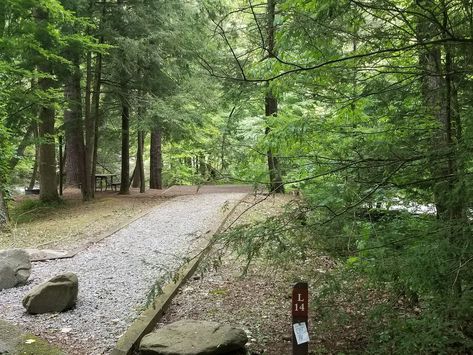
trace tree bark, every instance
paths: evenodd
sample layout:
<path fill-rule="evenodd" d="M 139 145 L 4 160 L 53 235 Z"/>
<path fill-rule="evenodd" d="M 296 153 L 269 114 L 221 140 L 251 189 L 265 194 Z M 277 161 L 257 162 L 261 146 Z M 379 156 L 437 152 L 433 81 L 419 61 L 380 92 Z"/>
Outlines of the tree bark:
<path fill-rule="evenodd" d="M 122 115 L 121 113 L 122 122 L 121 137 L 122 135 L 121 160 L 121 177 L 120 194 L 129 194 L 129 183 L 130 179 L 129 172 L 129 116 L 129 106 L 126 100 L 126 88 L 122 86 L 122 95 L 125 97 L 122 97 Z"/>
<path fill-rule="evenodd" d="M 85 168 L 84 127 L 82 117 L 81 87 L 80 63 L 79 54 L 71 52 L 68 56 L 73 63 L 73 70 L 65 80 L 64 92 L 64 96 L 68 106 L 64 111 L 65 149 L 67 153 L 65 159 L 66 185 L 81 185 L 86 181 Z"/>
<path fill-rule="evenodd" d="M 279 160 L 271 148 L 268 148 L 267 155 L 267 159 L 269 175 L 269 184 L 270 192 L 280 193 L 284 193 L 284 184 L 283 184 Z M 276 0 L 268 0 L 267 5 L 267 38 L 266 49 L 268 58 L 275 58 L 275 23 L 274 25 L 275 16 Z M 278 104 L 277 99 L 274 95 L 270 87 L 268 86 L 265 98 L 265 117 L 273 117 L 277 116 L 278 108 Z M 265 130 L 265 134 L 268 138 L 271 129 L 268 125 Z"/>
<path fill-rule="evenodd" d="M 94 117 L 91 113 L 91 97 L 92 75 L 92 54 L 90 51 L 87 53 L 86 66 L 85 101 L 85 117 L 84 121 L 85 129 L 85 138 L 84 175 L 84 180 L 82 188 L 82 192 L 83 200 L 87 201 L 92 199 L 94 197 L 95 187 L 95 179 L 92 175 L 92 169 L 95 135 L 95 126 Z"/>
<path fill-rule="evenodd" d="M 267 158 L 269 174 L 270 182 L 270 191 L 277 193 L 284 193 L 284 185 L 282 179 L 278 158 L 273 154 L 273 151 L 270 147 L 267 152 Z M 265 98 L 265 113 L 266 117 L 271 117 L 277 115 L 277 99 L 269 91 Z M 267 137 L 271 131 L 270 127 L 266 127 L 265 133 Z"/>
<path fill-rule="evenodd" d="M 140 187 L 141 181 L 139 170 L 138 154 L 137 152 L 136 158 L 136 162 L 135 167 L 131 176 L 131 178 L 132 182 L 131 187 L 136 188 Z"/>
<path fill-rule="evenodd" d="M 95 177 L 98 158 L 99 131 L 100 123 L 100 106 L 101 84 L 102 71 L 103 63 L 103 59 L 101 54 L 97 52 L 95 71 L 94 85 L 94 89 L 92 97 L 92 102 L 94 129 L 94 138 L 92 159 L 91 170 L 91 183 L 95 192 Z M 99 41 L 100 45 L 104 43 L 104 39 L 102 36 Z"/>
<path fill-rule="evenodd" d="M 132 187 L 136 188 L 140 187 L 140 192 L 145 192 L 144 164 L 143 158 L 144 148 L 144 132 L 139 129 L 137 136 L 137 146 L 136 165 L 132 177 L 133 182 Z"/>
<path fill-rule="evenodd" d="M 138 170 L 140 177 L 140 193 L 144 193 L 145 191 L 145 185 L 144 164 L 143 156 L 144 150 L 144 132 L 142 131 L 138 131 L 138 162 L 137 160 L 138 166 Z"/>
<path fill-rule="evenodd" d="M 445 224 L 446 237 L 451 245 L 451 260 L 455 260 L 454 263 L 462 263 L 463 254 L 459 253 L 465 240 L 464 236 L 465 226 L 467 226 L 464 184 L 462 178 L 465 172 L 462 157 L 458 154 L 462 128 L 455 85 L 454 69 L 453 65 L 454 59 L 450 46 L 447 42 L 444 46 L 426 46 L 422 48 L 419 57 L 419 62 L 422 72 L 422 95 L 427 112 L 438 124 L 438 129 L 433 133 L 430 167 L 433 178 L 432 190 L 437 212 L 437 217 Z M 441 21 L 433 23 L 428 16 L 419 19 L 418 26 L 418 41 L 432 40 L 432 33 L 438 33 L 438 26 L 442 26 Z M 448 17 L 446 4 L 442 2 L 443 28 L 440 29 L 444 40 L 448 40 Z M 462 292 L 462 281 L 459 273 L 452 288 L 459 297 Z M 429 8 L 427 2 L 423 4 L 423 9 Z"/>
<path fill-rule="evenodd" d="M 57 188 L 55 146 L 54 135 L 55 113 L 52 102 L 39 107 L 39 120 L 38 125 L 39 129 L 40 149 L 40 160 L 39 164 L 40 178 L 40 199 L 43 201 L 54 201 L 59 199 Z M 39 6 L 34 9 L 34 14 L 37 24 L 37 29 L 36 38 L 42 48 L 48 48 L 51 42 L 50 34 L 47 29 L 49 20 L 49 14 L 47 10 Z M 51 76 L 38 79 L 38 87 L 46 96 L 50 90 L 54 88 L 54 82 L 51 78 L 53 75 L 52 65 L 49 60 L 40 55 L 37 64 L 38 72 L 47 74 Z"/>
<path fill-rule="evenodd" d="M 34 187 L 37 179 L 39 164 L 39 151 L 38 136 L 39 136 L 37 124 L 35 122 L 34 127 L 35 148 L 35 157 L 33 169 L 32 173 L 28 187 L 31 191 Z"/>
<path fill-rule="evenodd" d="M 162 184 L 162 141 L 161 132 L 159 129 L 155 129 L 151 132 L 150 155 L 150 189 L 162 189 L 163 185 Z"/>
<path fill-rule="evenodd" d="M 4 198 L 3 186 L 0 182 L 0 230 L 4 229 L 7 225 L 9 221 L 9 217 L 7 205 Z"/>
<path fill-rule="evenodd" d="M 57 189 L 56 164 L 56 158 L 55 141 L 54 137 L 55 131 L 54 127 L 55 121 L 55 112 L 52 106 L 41 106 L 39 116 L 40 159 L 39 165 L 40 179 L 40 199 L 43 201 L 55 201 L 59 198 Z M 42 78 L 38 80 L 39 88 L 45 92 L 54 87 L 51 79 L 47 78 Z M 45 63 L 37 67 L 42 72 L 52 74 L 52 69 L 50 63 Z"/>

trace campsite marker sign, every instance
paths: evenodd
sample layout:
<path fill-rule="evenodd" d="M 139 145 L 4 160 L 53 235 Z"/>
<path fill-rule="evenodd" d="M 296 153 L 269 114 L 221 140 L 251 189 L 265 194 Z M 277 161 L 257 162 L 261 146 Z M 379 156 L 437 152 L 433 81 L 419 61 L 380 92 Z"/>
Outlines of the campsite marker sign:
<path fill-rule="evenodd" d="M 292 333 L 293 355 L 308 355 L 308 344 L 309 340 L 308 329 L 308 284 L 305 282 L 299 282 L 294 287 L 292 293 Z"/>

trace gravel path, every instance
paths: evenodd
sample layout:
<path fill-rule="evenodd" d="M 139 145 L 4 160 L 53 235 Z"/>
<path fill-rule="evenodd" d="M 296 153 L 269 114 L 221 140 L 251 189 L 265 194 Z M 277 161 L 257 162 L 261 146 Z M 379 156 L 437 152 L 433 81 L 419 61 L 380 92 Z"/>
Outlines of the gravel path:
<path fill-rule="evenodd" d="M 34 263 L 30 283 L 23 287 L 0 291 L 0 318 L 22 325 L 27 329 L 50 340 L 65 344 L 69 349 L 67 354 L 108 354 L 120 336 L 143 309 L 156 282 L 178 268 L 182 263 L 184 257 L 189 256 L 201 241 L 195 238 L 215 229 L 225 212 L 223 207 L 242 198 L 245 193 L 219 193 L 176 197 L 158 206 L 147 215 L 131 224 L 103 241 L 92 246 L 72 258 L 39 263 Z M 68 271 L 75 272 L 79 279 L 79 295 L 77 307 L 73 311 L 57 314 L 29 315 L 24 312 L 21 301 L 27 291 L 37 284 L 59 273 Z"/>

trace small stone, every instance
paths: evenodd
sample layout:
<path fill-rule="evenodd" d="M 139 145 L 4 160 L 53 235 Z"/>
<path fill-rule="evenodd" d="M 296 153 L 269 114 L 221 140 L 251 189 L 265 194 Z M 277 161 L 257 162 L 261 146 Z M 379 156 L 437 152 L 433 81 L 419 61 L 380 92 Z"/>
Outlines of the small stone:
<path fill-rule="evenodd" d="M 26 284 L 31 272 L 31 263 L 29 255 L 25 250 L 19 249 L 12 249 L 0 251 L 0 290 L 21 286 Z"/>
<path fill-rule="evenodd" d="M 62 312 L 72 308 L 75 306 L 77 300 L 78 290 L 78 281 L 77 276 L 73 273 L 63 273 L 65 274 L 58 275 L 47 281 L 35 287 L 27 294 L 23 300 L 23 305 L 28 313 L 35 314 L 57 312 Z"/>

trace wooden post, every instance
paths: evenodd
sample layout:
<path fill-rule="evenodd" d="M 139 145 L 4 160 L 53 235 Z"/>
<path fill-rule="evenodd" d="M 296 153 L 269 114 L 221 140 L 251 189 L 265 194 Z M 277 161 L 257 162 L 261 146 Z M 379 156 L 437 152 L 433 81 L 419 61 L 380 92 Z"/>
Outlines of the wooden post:
<path fill-rule="evenodd" d="M 63 144 L 62 137 L 63 136 L 59 135 L 59 180 L 59 195 L 62 196 L 63 194 Z"/>
<path fill-rule="evenodd" d="M 308 344 L 309 340 L 308 335 L 308 283 L 304 282 L 300 282 L 295 285 L 292 292 L 292 333 L 293 355 L 308 355 Z"/>

